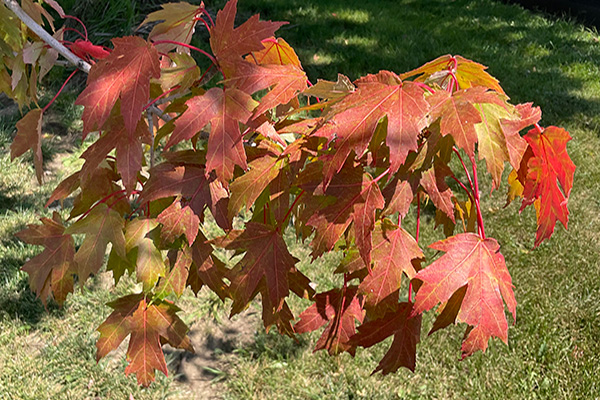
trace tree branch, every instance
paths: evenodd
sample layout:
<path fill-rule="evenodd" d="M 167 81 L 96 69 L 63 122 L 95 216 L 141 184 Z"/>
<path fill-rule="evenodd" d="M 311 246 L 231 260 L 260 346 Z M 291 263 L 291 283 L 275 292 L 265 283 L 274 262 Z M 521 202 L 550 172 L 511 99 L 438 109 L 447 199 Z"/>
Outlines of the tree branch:
<path fill-rule="evenodd" d="M 42 27 L 29 16 L 19 5 L 16 0 L 3 0 L 4 4 L 30 29 L 36 34 L 45 42 L 50 46 L 55 49 L 72 64 L 84 72 L 89 73 L 91 65 L 77 56 L 52 36 Z"/>

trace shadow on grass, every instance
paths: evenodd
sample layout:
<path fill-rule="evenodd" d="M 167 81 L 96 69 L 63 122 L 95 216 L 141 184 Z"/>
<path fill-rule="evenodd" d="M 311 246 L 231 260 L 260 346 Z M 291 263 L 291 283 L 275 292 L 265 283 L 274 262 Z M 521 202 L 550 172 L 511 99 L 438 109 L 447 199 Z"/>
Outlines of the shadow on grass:
<path fill-rule="evenodd" d="M 6 293 L 0 297 L 0 317 L 7 317 L 14 320 L 18 320 L 26 324 L 31 327 L 35 327 L 40 323 L 43 316 L 49 314 L 56 315 L 60 315 L 64 312 L 54 301 L 49 301 L 46 308 L 31 290 L 29 286 L 27 277 L 18 278 L 19 270 L 18 265 L 22 265 L 25 260 L 5 259 L 1 259 L 0 277 L 3 281 L 10 280 L 14 280 L 10 286 L 11 293 Z M 0 288 L 3 292 L 8 288 L 3 285 Z"/>
<path fill-rule="evenodd" d="M 314 81 L 318 78 L 334 80 L 338 72 L 348 75 L 351 79 L 383 69 L 388 69 L 400 73 L 413 69 L 444 54 L 458 54 L 489 66 L 489 72 L 496 77 L 515 102 L 532 101 L 541 107 L 551 120 L 543 123 L 556 123 L 580 113 L 599 113 L 600 103 L 597 99 L 583 99 L 576 94 L 586 82 L 576 76 L 586 69 L 594 69 L 600 56 L 600 46 L 595 42 L 571 33 L 564 21 L 552 22 L 532 15 L 522 9 L 491 1 L 459 0 L 402 1 L 394 2 L 381 1 L 335 0 L 325 2 L 314 0 L 248 0 L 240 3 L 240 22 L 251 14 L 260 13 L 262 19 L 291 21 L 278 32 L 297 50 L 310 79 Z"/>
<path fill-rule="evenodd" d="M 286 361 L 296 358 L 309 347 L 311 343 L 308 339 L 307 335 L 296 335 L 296 339 L 280 334 L 274 328 L 267 333 L 263 328 L 255 334 L 254 341 L 245 346 L 242 350 L 252 359 L 266 358 L 277 361 Z"/>

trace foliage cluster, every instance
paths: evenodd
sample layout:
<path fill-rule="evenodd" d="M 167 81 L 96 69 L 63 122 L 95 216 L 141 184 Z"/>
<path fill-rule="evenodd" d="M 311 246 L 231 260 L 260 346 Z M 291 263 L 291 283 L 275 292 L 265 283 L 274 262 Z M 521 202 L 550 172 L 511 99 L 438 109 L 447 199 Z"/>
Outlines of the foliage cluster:
<path fill-rule="evenodd" d="M 391 347 L 374 371 L 392 372 L 403 366 L 414 370 L 423 312 L 438 307 L 431 333 L 460 321 L 467 326 L 462 348 L 463 358 L 486 348 L 491 336 L 507 341 L 505 305 L 514 318 L 516 310 L 512 281 L 496 240 L 486 236 L 481 210 L 477 159 L 484 160 L 495 190 L 500 187 L 506 162 L 510 165 L 507 202 L 522 198 L 521 210 L 533 204 L 538 218 L 535 246 L 551 236 L 557 220 L 567 227 L 567 206 L 575 168 L 565 149 L 570 136 L 562 127 L 540 127 L 541 111 L 530 103 L 512 105 L 496 80 L 479 64 L 458 56 L 443 56 L 403 75 L 384 70 L 353 81 L 340 74 L 336 82 L 320 81 L 311 85 L 292 46 L 273 35 L 285 22 L 260 21 L 257 15 L 235 28 L 236 0 L 230 0 L 213 21 L 202 6 L 171 2 L 147 17 L 143 24 L 153 24 L 147 38 L 132 36 L 112 39 L 112 48 L 93 45 L 82 31 L 78 40 L 64 41 L 65 30 L 55 30 L 50 11 L 32 0 L 23 0 L 20 5 L 38 27 L 45 23 L 77 58 L 77 67 L 89 73 L 86 86 L 75 103 L 83 106 L 83 135 L 98 131 L 99 137 L 83 154 L 84 166 L 57 186 L 47 204 L 75 196 L 68 225 L 56 214 L 18 233 L 20 239 L 45 248 L 22 268 L 29 273 L 31 287 L 45 303 L 50 296 L 60 304 L 79 285 L 101 269 L 110 243 L 107 265 L 117 283 L 124 274 L 136 275 L 141 290 L 109 303 L 114 311 L 98 329 L 97 359 L 104 357 L 130 335 L 126 373 L 136 373 L 139 384 L 150 385 L 156 370 L 167 372 L 161 343 L 193 351 L 176 301 L 188 285 L 196 293 L 205 285 L 223 300 L 231 299 L 231 315 L 239 313 L 260 293 L 264 325 L 291 336 L 325 327 L 315 349 L 354 354 L 358 347 L 369 347 L 393 335 Z M 5 0 L 0 12 L 0 31 L 5 39 L 0 45 L 0 89 L 24 108 L 37 104 L 37 84 L 57 61 L 59 52 L 14 13 L 16 1 Z M 282 237 L 287 230 L 311 244 L 313 260 L 328 252 L 340 252 L 342 261 L 332 273 L 342 276 L 339 288 L 316 294 L 309 278 L 300 269 Z M 38 180 L 43 179 L 41 145 L 43 116 L 52 101 L 43 108 L 31 108 L 17 125 L 17 135 L 10 149 L 13 159 L 32 149 Z M 432 204 L 447 239 L 429 245 L 444 254 L 426 266 L 418 229 L 423 206 Z M 197 24 L 209 30 L 211 54 L 189 44 Z M 296 320 L 286 301 L 291 292 L 313 302 Z M 208 239 L 203 227 L 209 217 L 221 227 L 224 235 Z M 409 211 L 417 214 L 417 230 L 412 234 L 401 226 Z M 210 59 L 211 65 L 201 72 L 192 51 Z M 236 255 L 236 264 L 228 268 L 220 249 Z M 69 18 L 55 1 L 44 0 L 62 18 Z M 81 247 L 75 247 L 76 236 L 82 237 Z"/>

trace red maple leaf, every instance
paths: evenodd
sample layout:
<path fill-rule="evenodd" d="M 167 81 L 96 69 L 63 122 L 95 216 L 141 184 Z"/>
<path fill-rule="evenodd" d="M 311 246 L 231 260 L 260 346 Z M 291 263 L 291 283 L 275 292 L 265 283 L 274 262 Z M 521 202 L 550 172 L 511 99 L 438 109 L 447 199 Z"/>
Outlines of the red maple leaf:
<path fill-rule="evenodd" d="M 497 79 L 496 79 L 486 72 L 487 67 L 475 62 L 459 56 L 443 55 L 434 60 L 429 62 L 418 68 L 400 75 L 403 80 L 413 76 L 420 75 L 414 80 L 418 82 L 432 82 L 437 84 L 445 89 L 450 81 L 450 72 L 454 73 L 457 79 L 459 89 L 467 89 L 476 86 L 480 86 L 491 89 L 501 94 L 505 94 Z"/>
<path fill-rule="evenodd" d="M 450 93 L 444 90 L 438 90 L 431 96 L 426 99 L 431 105 L 431 117 L 433 121 L 440 118 L 440 129 L 443 136 L 450 134 L 454 139 L 457 146 L 465 150 L 468 156 L 472 158 L 474 156 L 475 144 L 478 140 L 477 132 L 475 128 L 475 124 L 482 123 L 482 118 L 480 113 L 475 106 L 476 104 L 487 103 L 496 104 L 503 107 L 505 106 L 501 96 L 492 91 L 488 91 L 485 87 L 478 86 L 469 89 L 461 90 Z"/>
<path fill-rule="evenodd" d="M 452 174 L 452 171 L 446 166 L 440 163 L 437 163 L 422 174 L 420 182 L 427 193 L 438 210 L 440 210 L 453 222 L 455 222 L 454 210 L 454 206 L 452 201 L 453 193 L 444 180 L 445 177 Z"/>
<path fill-rule="evenodd" d="M 230 292 L 234 301 L 234 308 L 244 307 L 257 293 L 260 282 L 264 280 L 266 287 L 265 293 L 269 301 L 273 306 L 275 311 L 280 311 L 283 306 L 284 298 L 289 295 L 290 287 L 289 275 L 298 273 L 295 265 L 298 261 L 289 252 L 280 232 L 276 229 L 270 226 L 253 222 L 248 222 L 244 231 L 232 231 L 225 237 L 219 239 L 218 243 L 220 247 L 233 250 L 241 250 L 246 252 L 244 256 L 234 267 L 228 275 L 231 282 Z"/>
<path fill-rule="evenodd" d="M 478 350 L 485 351 L 490 337 L 498 337 L 506 343 L 508 326 L 504 311 L 503 298 L 512 316 L 516 319 L 516 303 L 513 292 L 511 278 L 502 256 L 498 251 L 500 245 L 492 238 L 482 239 L 479 235 L 471 233 L 463 233 L 430 245 L 432 249 L 445 252 L 445 254 L 414 277 L 423 282 L 416 295 L 413 313 L 415 315 L 431 309 L 439 303 L 446 303 L 454 293 L 466 285 L 466 292 L 456 320 L 470 324 L 469 333 L 462 346 L 463 359 Z"/>
<path fill-rule="evenodd" d="M 84 177 L 84 179 L 91 174 L 93 170 L 97 168 L 112 150 L 116 148 L 116 163 L 117 169 L 121 177 L 123 184 L 129 193 L 135 190 L 138 180 L 138 173 L 142 167 L 143 150 L 142 143 L 151 144 L 151 138 L 149 134 L 147 124 L 143 121 L 139 122 L 134 132 L 130 132 L 125 129 L 122 118 L 118 116 L 110 119 L 107 123 L 108 125 L 104 133 L 100 138 L 87 148 L 81 157 L 86 160 L 81 172 Z"/>
<path fill-rule="evenodd" d="M 350 339 L 356 332 L 355 321 L 362 323 L 364 317 L 364 313 L 358 296 L 356 287 L 349 287 L 344 289 L 335 289 L 315 295 L 313 304 L 300 314 L 300 319 L 294 326 L 295 332 L 300 333 L 310 332 L 318 329 L 327 323 L 327 326 L 316 343 L 314 351 L 326 349 L 331 356 L 346 351 L 353 355 L 355 354 L 355 348 L 349 343 Z"/>
<path fill-rule="evenodd" d="M 228 193 L 217 180 L 207 180 L 204 166 L 199 164 L 177 162 L 176 157 L 172 157 L 172 162 L 161 163 L 150 170 L 150 177 L 146 183 L 139 199 L 141 203 L 150 202 L 162 198 L 182 196 L 182 207 L 189 206 L 199 219 L 203 218 L 205 207 L 209 207 L 217 223 L 224 229 L 231 229 L 231 221 L 227 216 Z M 168 153 L 164 153 L 165 157 L 171 157 Z"/>
<path fill-rule="evenodd" d="M 46 218 L 41 218 L 42 225 L 31 225 L 16 234 L 19 239 L 27 243 L 44 246 L 44 251 L 23 265 L 22 270 L 28 273 L 31 288 L 46 306 L 47 297 L 51 294 L 59 304 L 63 304 L 67 294 L 73 290 L 73 275 L 75 271 L 74 257 L 75 251 L 73 237 L 66 233 L 59 214 L 55 212 L 52 219 Z"/>
<path fill-rule="evenodd" d="M 11 160 L 20 156 L 30 149 L 32 150 L 37 179 L 40 184 L 42 183 L 43 173 L 43 164 L 41 143 L 42 129 L 42 123 L 43 109 L 32 109 L 20 120 L 16 123 L 17 133 L 11 145 Z"/>
<path fill-rule="evenodd" d="M 352 346 L 361 346 L 367 348 L 379 343 L 388 337 L 394 335 L 393 342 L 383 358 L 377 367 L 373 372 L 373 374 L 381 370 L 384 375 L 390 373 L 397 371 L 400 367 L 404 367 L 414 372 L 416 363 L 416 345 L 420 342 L 421 320 L 421 315 L 411 316 L 412 307 L 412 303 L 395 303 L 394 309 L 387 313 L 380 319 L 372 320 L 363 324 L 358 327 L 358 333 L 351 337 L 350 342 Z"/>
<path fill-rule="evenodd" d="M 385 202 L 376 181 L 372 179 L 370 175 L 362 172 L 362 168 L 354 167 L 353 162 L 348 161 L 343 169 L 335 176 L 323 194 L 321 169 L 317 165 L 305 169 L 300 184 L 303 189 L 312 191 L 315 195 L 310 199 L 305 200 L 308 205 L 303 213 L 302 219 L 306 219 L 306 224 L 315 228 L 316 234 L 311 244 L 313 248 L 312 256 L 315 258 L 332 249 L 353 221 L 356 241 L 366 266 L 370 264 L 371 240 L 371 235 L 375 221 L 375 211 L 384 207 Z"/>
<path fill-rule="evenodd" d="M 383 222 L 376 224 L 373 234 L 373 247 L 372 256 L 374 264 L 369 273 L 359 285 L 359 292 L 365 296 L 366 305 L 373 308 L 384 302 L 391 295 L 400 289 L 403 272 L 410 280 L 414 277 L 416 272 L 412 262 L 416 259 L 424 258 L 423 254 L 415 240 L 406 230 L 390 223 L 387 219 Z"/>
<path fill-rule="evenodd" d="M 355 82 L 357 89 L 332 106 L 331 114 L 326 124 L 313 133 L 334 142 L 335 151 L 324 172 L 324 181 L 325 187 L 342 167 L 353 150 L 359 158 L 366 151 L 380 119 L 388 115 L 386 143 L 390 149 L 390 169 L 393 174 L 404 161 L 409 151 L 418 149 L 417 138 L 422 129 L 426 127 L 429 106 L 423 95 L 423 89 L 411 82 L 402 82 L 393 72 L 382 71 L 376 75 L 370 75 Z"/>
<path fill-rule="evenodd" d="M 223 82 L 227 86 L 232 87 L 250 94 L 266 89 L 271 88 L 261 99 L 260 103 L 253 114 L 257 116 L 281 104 L 285 104 L 295 97 L 301 92 L 307 88 L 307 78 L 305 73 L 299 68 L 293 65 L 279 65 L 275 64 L 265 65 L 259 65 L 241 60 L 232 65 L 232 74 Z"/>
<path fill-rule="evenodd" d="M 131 335 L 127 352 L 127 359 L 129 363 L 125 370 L 125 374 L 136 373 L 138 384 L 148 386 L 154 379 L 156 369 L 168 376 L 168 372 L 161 344 L 163 339 L 172 346 L 194 352 L 193 347 L 187 335 L 188 328 L 185 324 L 176 314 L 180 309 L 170 303 L 155 299 L 147 298 L 142 294 L 127 295 L 108 304 L 114 310 L 104 322 L 97 329 L 100 333 L 100 337 L 97 342 L 97 361 L 116 348 L 127 336 Z"/>
<path fill-rule="evenodd" d="M 168 243 L 172 243 L 179 237 L 184 234 L 185 234 L 190 247 L 195 240 L 198 233 L 200 223 L 200 219 L 188 205 L 182 206 L 180 201 L 176 200 L 158 215 L 157 221 L 163 225 L 160 233 L 161 239 Z"/>
<path fill-rule="evenodd" d="M 87 86 L 74 103 L 85 107 L 82 117 L 84 124 L 83 131 L 84 135 L 96 129 L 101 129 L 108 118 L 117 100 L 121 98 L 121 111 L 127 131 L 131 133 L 135 132 L 143 110 L 149 99 L 150 78 L 160 78 L 160 68 L 158 52 L 151 44 L 139 37 L 131 37 L 117 38 L 113 39 L 114 49 L 109 56 L 101 60 L 93 66 L 88 76 Z"/>
<path fill-rule="evenodd" d="M 263 40 L 272 37 L 275 31 L 288 22 L 259 21 L 259 15 L 254 15 L 240 26 L 234 29 L 234 23 L 237 10 L 237 0 L 230 0 L 217 14 L 216 23 L 210 32 L 210 42 L 211 48 L 216 57 L 219 62 L 239 58 L 253 51 L 260 51 L 264 49 Z"/>
<path fill-rule="evenodd" d="M 572 188 L 575 167 L 567 152 L 566 143 L 572 139 L 566 130 L 553 126 L 541 130 L 537 128 L 532 129 L 524 136 L 532 151 L 522 159 L 526 167 L 526 178 L 524 182 L 522 209 L 532 203 L 536 203 L 538 225 L 535 243 L 535 247 L 552 235 L 557 219 L 567 228 L 569 212 L 567 208 L 568 199 Z M 558 187 L 559 182 L 563 191 Z"/>
<path fill-rule="evenodd" d="M 239 90 L 231 88 L 227 89 L 213 88 L 202 95 L 194 97 L 186 102 L 188 109 L 175 123 L 175 129 L 164 148 L 168 148 L 181 141 L 191 139 L 207 124 L 211 123 L 211 131 L 209 136 L 206 160 L 206 175 L 214 170 L 224 185 L 233 178 L 234 165 L 247 169 L 245 152 L 239 127 L 239 123 L 245 123 L 250 117 L 257 104 L 249 95 Z"/>

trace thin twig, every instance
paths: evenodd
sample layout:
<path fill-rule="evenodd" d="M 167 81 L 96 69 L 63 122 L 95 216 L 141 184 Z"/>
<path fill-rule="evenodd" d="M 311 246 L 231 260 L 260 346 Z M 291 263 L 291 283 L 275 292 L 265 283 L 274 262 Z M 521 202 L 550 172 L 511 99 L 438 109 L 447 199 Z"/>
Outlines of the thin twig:
<path fill-rule="evenodd" d="M 91 65 L 77 56 L 53 37 L 42 27 L 29 16 L 19 5 L 16 0 L 3 0 L 4 4 L 30 29 L 46 43 L 59 52 L 65 58 L 79 69 L 87 73 L 91 70 Z"/>

